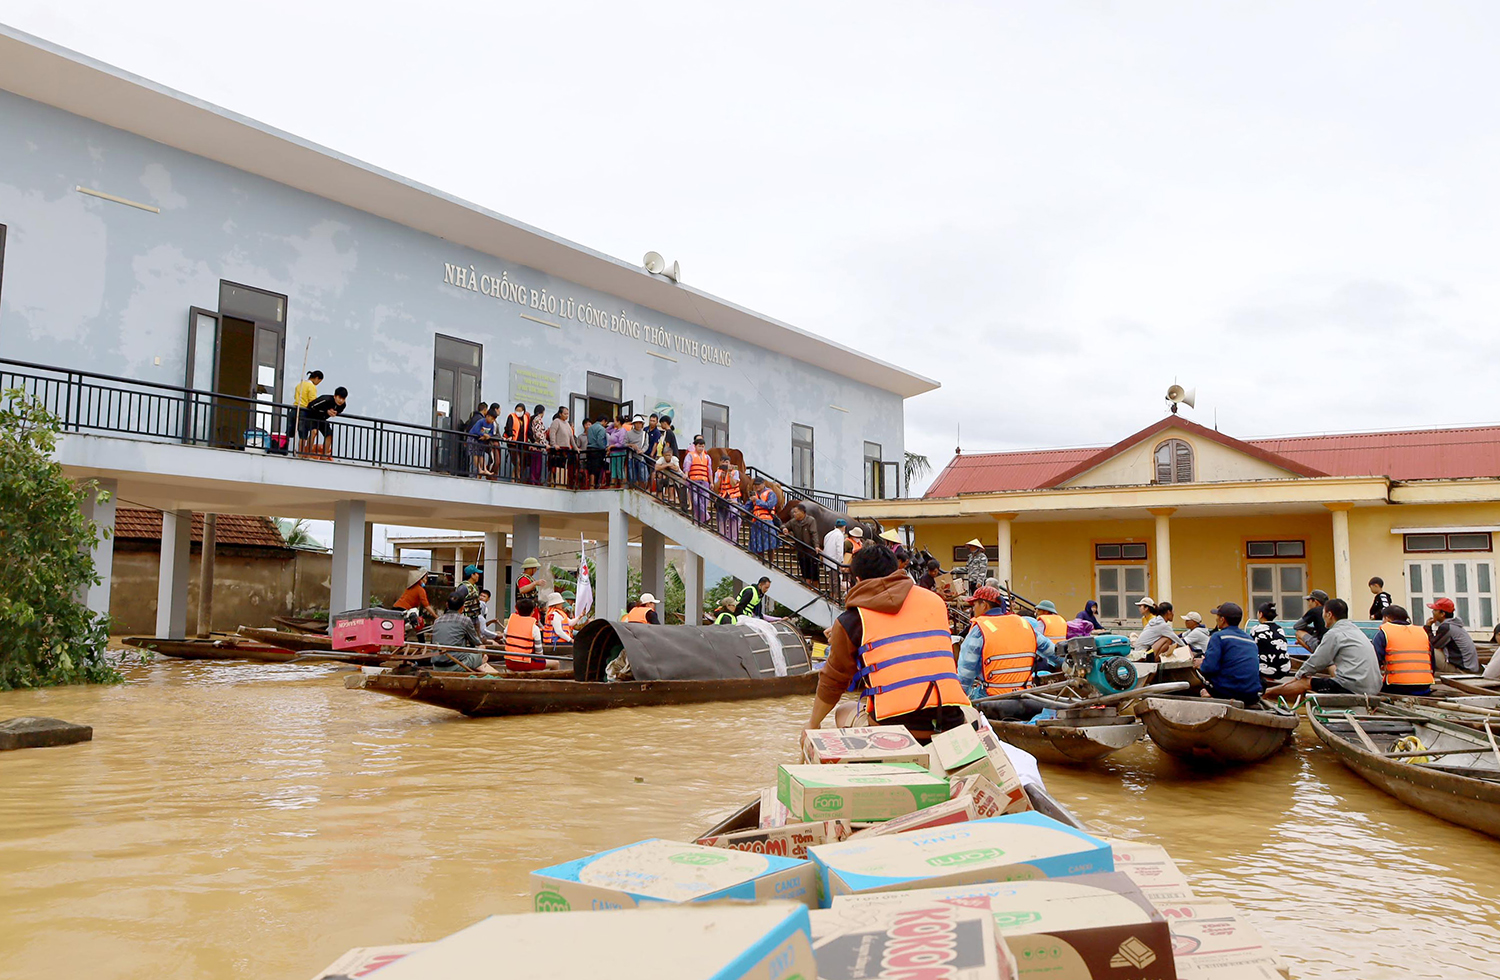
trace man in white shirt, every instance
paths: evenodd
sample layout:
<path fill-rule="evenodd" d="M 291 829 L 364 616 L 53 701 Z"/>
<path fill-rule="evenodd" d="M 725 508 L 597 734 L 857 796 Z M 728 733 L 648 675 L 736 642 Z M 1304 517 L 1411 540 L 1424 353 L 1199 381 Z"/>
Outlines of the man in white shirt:
<path fill-rule="evenodd" d="M 823 538 L 822 548 L 823 554 L 836 564 L 843 564 L 846 519 L 840 518 L 836 520 L 835 525 Z"/>

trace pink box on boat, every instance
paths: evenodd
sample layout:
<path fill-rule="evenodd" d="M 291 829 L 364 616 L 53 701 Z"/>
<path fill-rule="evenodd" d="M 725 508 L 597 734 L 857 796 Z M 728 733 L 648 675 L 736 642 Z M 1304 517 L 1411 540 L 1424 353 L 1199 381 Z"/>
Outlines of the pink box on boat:
<path fill-rule="evenodd" d="M 378 652 L 382 647 L 399 646 L 405 643 L 403 615 L 397 610 L 370 608 L 337 613 L 331 617 L 331 646 L 335 651 Z"/>

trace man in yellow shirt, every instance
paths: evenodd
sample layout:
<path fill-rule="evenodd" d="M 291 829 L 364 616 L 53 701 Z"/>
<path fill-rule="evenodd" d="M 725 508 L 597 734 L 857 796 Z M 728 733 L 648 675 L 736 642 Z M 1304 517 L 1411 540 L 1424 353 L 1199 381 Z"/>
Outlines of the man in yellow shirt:
<path fill-rule="evenodd" d="M 315 370 L 308 373 L 307 378 L 296 385 L 294 389 L 294 410 L 293 414 L 296 419 L 296 436 L 302 440 L 307 440 L 314 426 L 306 411 L 307 407 L 317 396 L 317 386 L 325 378 L 321 371 Z"/>

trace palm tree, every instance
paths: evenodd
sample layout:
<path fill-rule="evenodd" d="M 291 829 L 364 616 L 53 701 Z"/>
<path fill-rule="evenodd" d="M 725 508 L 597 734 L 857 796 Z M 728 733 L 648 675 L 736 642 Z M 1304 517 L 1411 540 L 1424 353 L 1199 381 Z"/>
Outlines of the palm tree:
<path fill-rule="evenodd" d="M 904 481 L 909 493 L 911 484 L 929 474 L 932 468 L 930 460 L 927 456 L 908 451 L 904 452 Z"/>
<path fill-rule="evenodd" d="M 276 522 L 279 530 L 288 547 L 310 550 L 325 550 L 323 546 L 317 539 L 313 537 L 308 528 L 308 522 L 304 519 L 277 519 Z"/>

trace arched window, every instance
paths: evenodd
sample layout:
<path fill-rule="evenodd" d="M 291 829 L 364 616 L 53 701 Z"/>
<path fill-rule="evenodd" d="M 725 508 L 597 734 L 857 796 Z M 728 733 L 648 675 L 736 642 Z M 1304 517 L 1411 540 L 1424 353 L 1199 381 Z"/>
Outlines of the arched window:
<path fill-rule="evenodd" d="M 1159 484 L 1188 483 L 1193 481 L 1193 451 L 1190 444 L 1181 439 L 1171 439 L 1159 444 L 1154 453 L 1155 473 L 1155 482 Z"/>

